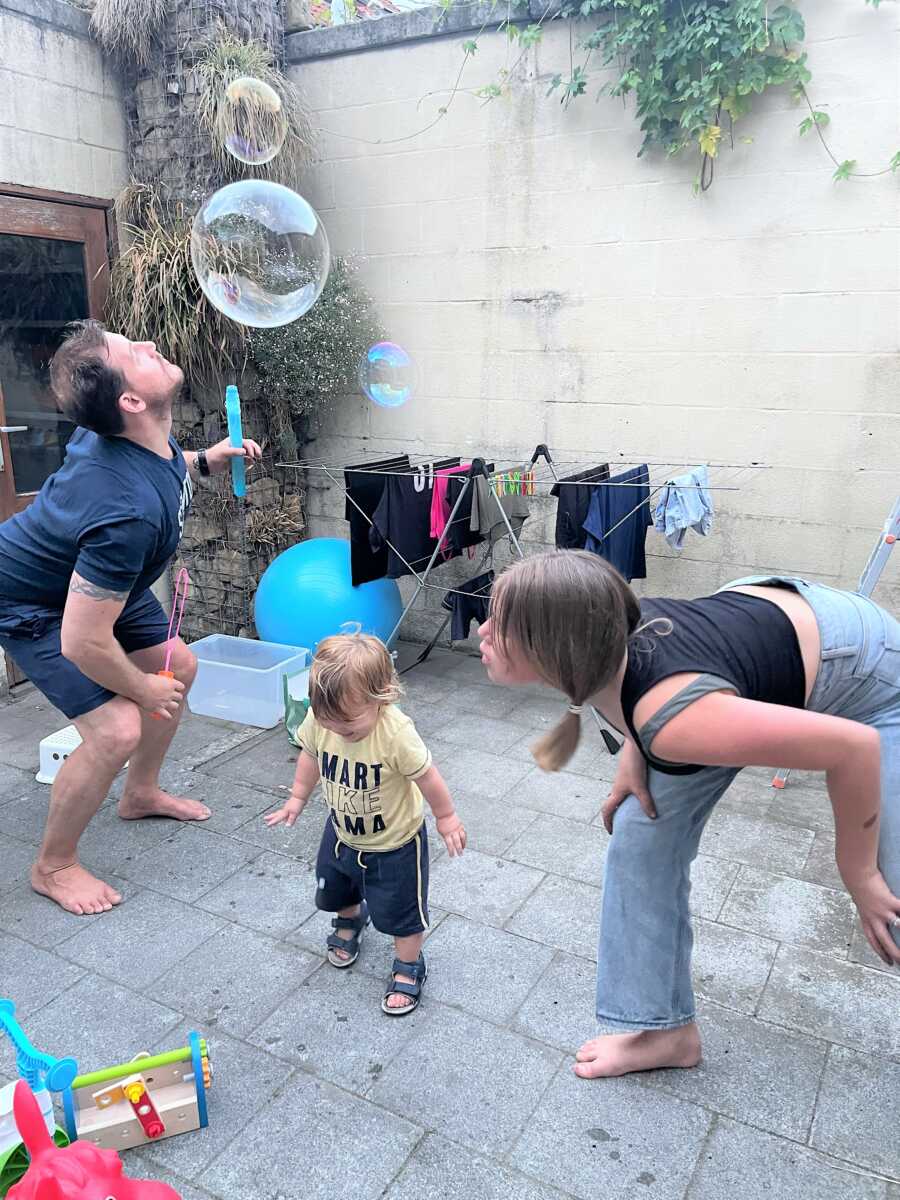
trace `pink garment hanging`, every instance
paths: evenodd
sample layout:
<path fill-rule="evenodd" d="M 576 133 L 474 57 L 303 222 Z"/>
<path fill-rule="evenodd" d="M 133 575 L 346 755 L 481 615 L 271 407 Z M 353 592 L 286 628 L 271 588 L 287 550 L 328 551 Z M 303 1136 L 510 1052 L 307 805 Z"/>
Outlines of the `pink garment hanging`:
<path fill-rule="evenodd" d="M 430 537 L 440 539 L 445 531 L 450 514 L 450 505 L 447 499 L 448 485 L 448 480 L 451 475 L 464 473 L 470 470 L 472 463 L 465 463 L 453 467 L 440 469 L 435 472 L 433 485 L 430 518 Z"/>

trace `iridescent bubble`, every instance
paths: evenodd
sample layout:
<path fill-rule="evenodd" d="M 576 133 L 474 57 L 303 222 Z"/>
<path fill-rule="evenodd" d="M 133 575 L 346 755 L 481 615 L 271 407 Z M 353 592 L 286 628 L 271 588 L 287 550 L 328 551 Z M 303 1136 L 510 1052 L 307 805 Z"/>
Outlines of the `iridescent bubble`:
<path fill-rule="evenodd" d="M 384 407 L 399 407 L 407 401 L 415 389 L 416 379 L 415 365 L 410 355 L 400 346 L 391 342 L 379 342 L 370 347 L 359 364 L 359 383 L 364 394 L 377 405 Z"/>
<path fill-rule="evenodd" d="M 304 198 L 282 185 L 263 180 L 250 179 L 226 185 L 206 200 L 194 218 L 191 239 L 191 260 L 201 288 L 212 304 L 232 320 L 261 329 L 282 326 L 298 319 L 312 307 L 324 287 L 330 264 L 329 242 L 320 218 Z"/>
<path fill-rule="evenodd" d="M 240 77 L 226 87 L 226 115 L 229 131 L 224 140 L 225 148 L 239 161 L 252 165 L 260 165 L 271 161 L 282 148 L 287 132 L 287 121 L 280 96 L 271 86 L 254 77 Z"/>

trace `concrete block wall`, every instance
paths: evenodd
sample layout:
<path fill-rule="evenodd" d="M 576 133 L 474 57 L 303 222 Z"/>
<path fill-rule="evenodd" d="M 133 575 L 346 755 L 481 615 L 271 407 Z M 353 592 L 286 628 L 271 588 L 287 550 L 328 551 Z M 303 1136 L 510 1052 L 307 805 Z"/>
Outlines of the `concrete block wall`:
<path fill-rule="evenodd" d="M 784 91 L 765 97 L 739 129 L 734 151 L 723 148 L 712 189 L 698 198 L 691 189 L 697 161 L 635 156 L 642 140 L 631 104 L 593 96 L 606 75 L 594 73 L 589 94 L 566 110 L 546 94 L 549 77 L 568 68 L 569 26 L 555 24 L 521 65 L 511 94 L 484 106 L 471 92 L 517 58 L 505 35 L 484 33 L 446 116 L 440 117 L 463 58 L 464 29 L 440 36 L 429 13 L 289 36 L 290 71 L 314 108 L 321 139 L 321 161 L 300 185 L 323 215 L 335 251 L 355 257 L 391 337 L 409 349 L 422 369 L 419 396 L 405 408 L 386 412 L 353 395 L 335 402 L 320 418 L 314 454 L 342 463 L 361 451 L 474 452 L 513 462 L 542 441 L 570 465 L 600 461 L 763 463 L 766 470 L 715 469 L 716 482 L 740 490 L 717 492 L 715 532 L 674 556 L 660 536 L 649 533 L 648 593 L 697 594 L 750 571 L 795 572 L 853 587 L 900 485 L 897 465 L 900 428 L 900 210 L 897 175 L 833 184 L 832 165 L 816 139 L 797 135 L 803 113 Z M 804 2 L 813 101 L 831 114 L 829 137 L 839 158 L 855 157 L 861 170 L 878 170 L 900 146 L 900 13 L 894 4 L 875 11 L 858 0 Z M 311 532 L 345 536 L 342 496 L 322 475 L 310 473 Z M 541 500 L 525 532 L 531 550 L 552 542 L 554 501 Z M 900 610 L 899 553 L 884 574 L 878 597 Z M 428 633 L 434 617 L 428 612 L 407 624 L 413 636 Z M 440 569 L 441 582 L 471 573 L 468 562 Z M 668 468 L 651 466 L 651 479 L 663 479 Z"/>
<path fill-rule="evenodd" d="M 111 200 L 127 181 L 127 146 L 124 109 L 120 87 L 113 71 L 89 35 L 88 13 L 60 0 L 0 0 L 0 182 Z"/>

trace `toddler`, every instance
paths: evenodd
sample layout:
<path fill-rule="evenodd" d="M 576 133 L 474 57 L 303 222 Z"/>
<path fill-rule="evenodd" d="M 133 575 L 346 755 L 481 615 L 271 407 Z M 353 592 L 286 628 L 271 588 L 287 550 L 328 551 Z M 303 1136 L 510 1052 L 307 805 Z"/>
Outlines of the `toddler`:
<path fill-rule="evenodd" d="M 418 1006 L 427 971 L 421 948 L 428 921 L 427 897 L 429 864 L 423 797 L 427 800 L 451 857 L 462 853 L 467 839 L 447 788 L 411 720 L 395 706 L 402 692 L 389 652 L 378 638 L 357 633 L 330 637 L 320 643 L 309 673 L 310 710 L 296 734 L 301 750 L 288 803 L 264 818 L 267 825 L 293 825 L 320 779 L 329 812 L 317 857 L 317 908 L 336 913 L 327 942 L 328 961 L 336 968 L 348 968 L 358 959 L 363 931 L 371 919 L 376 929 L 394 937 L 395 957 L 382 1008 L 388 1016 L 405 1016 Z"/>

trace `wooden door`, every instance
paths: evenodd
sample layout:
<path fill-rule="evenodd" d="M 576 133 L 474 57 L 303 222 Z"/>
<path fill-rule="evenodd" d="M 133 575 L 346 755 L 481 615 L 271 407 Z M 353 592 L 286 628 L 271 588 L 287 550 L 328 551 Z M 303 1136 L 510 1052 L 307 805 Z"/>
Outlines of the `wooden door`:
<path fill-rule="evenodd" d="M 80 198 L 17 193 L 0 187 L 0 521 L 29 506 L 46 479 L 61 465 L 73 426 L 59 413 L 49 387 L 49 363 L 69 321 L 101 314 L 108 286 L 108 203 Z M 7 658 L 10 685 L 23 681 L 20 673 Z"/>

